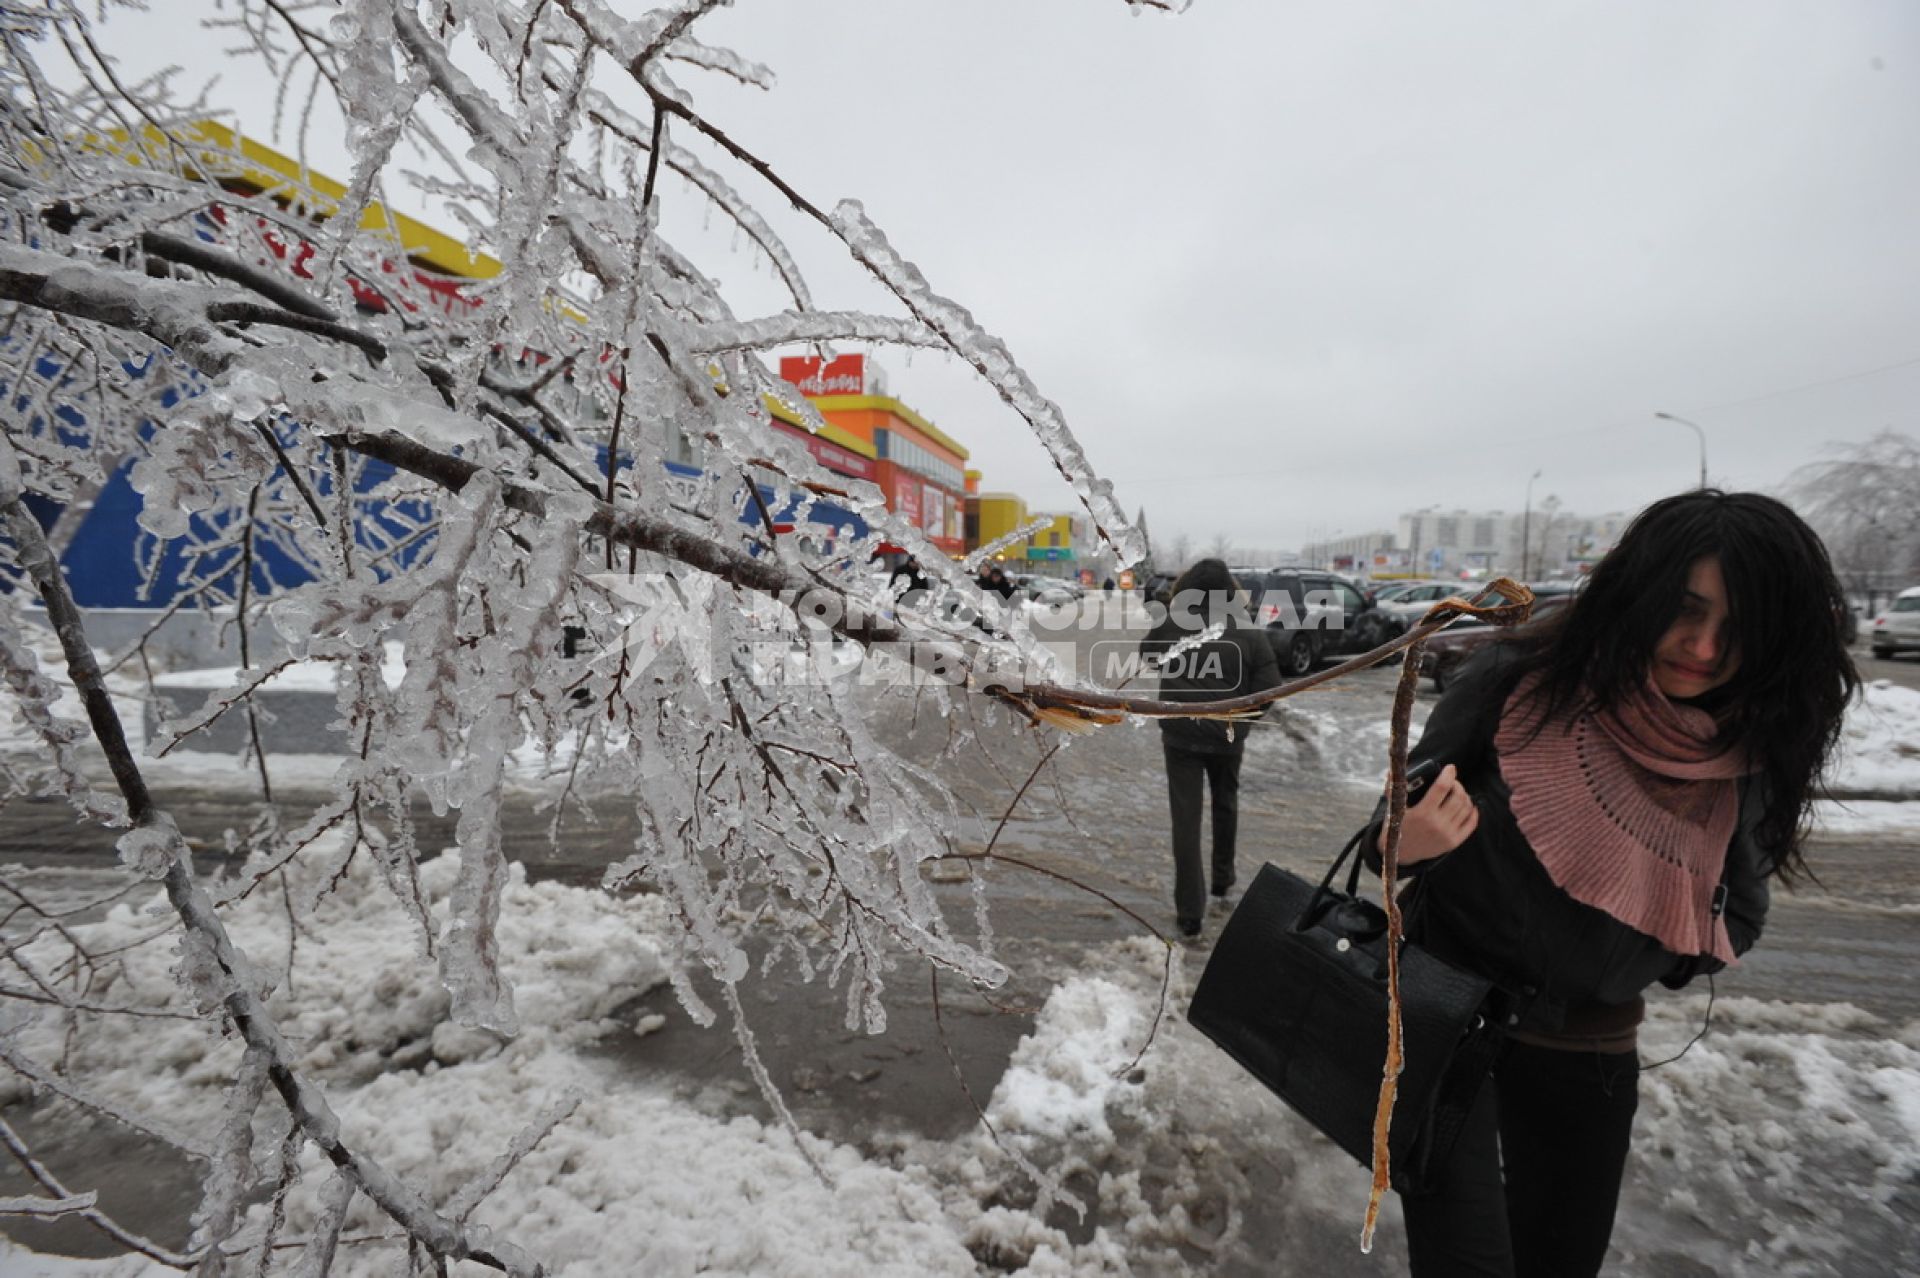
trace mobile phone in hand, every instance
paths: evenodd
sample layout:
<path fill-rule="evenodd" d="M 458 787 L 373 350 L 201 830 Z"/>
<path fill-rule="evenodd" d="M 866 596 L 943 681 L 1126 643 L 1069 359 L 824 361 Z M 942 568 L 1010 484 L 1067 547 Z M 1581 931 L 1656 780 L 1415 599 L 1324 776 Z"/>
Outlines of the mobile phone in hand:
<path fill-rule="evenodd" d="M 1407 804 L 1412 807 L 1430 784 L 1446 766 L 1436 758 L 1428 758 L 1409 765 L 1406 780 Z"/>

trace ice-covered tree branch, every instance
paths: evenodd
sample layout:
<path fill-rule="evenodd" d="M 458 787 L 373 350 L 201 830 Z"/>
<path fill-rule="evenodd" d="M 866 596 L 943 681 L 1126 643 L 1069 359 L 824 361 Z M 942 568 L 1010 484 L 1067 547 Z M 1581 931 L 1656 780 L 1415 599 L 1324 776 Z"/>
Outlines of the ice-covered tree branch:
<path fill-rule="evenodd" d="M 164 879 L 166 893 L 189 935 L 187 970 L 200 998 L 226 1016 L 265 1065 L 265 1072 L 304 1135 L 433 1255 L 473 1261 L 517 1275 L 538 1275 L 541 1266 L 513 1245 L 479 1240 L 473 1232 L 437 1214 L 416 1193 L 341 1138 L 340 1123 L 322 1094 L 293 1069 L 288 1048 L 256 989 L 250 963 L 233 945 L 210 899 L 191 869 L 190 855 L 172 819 L 157 806 L 135 760 L 86 637 L 84 623 L 38 524 L 22 504 L 25 488 L 12 444 L 0 437 L 0 524 L 14 543 L 15 557 L 35 584 L 68 662 L 68 673 L 85 704 L 97 739 L 105 752 L 134 827 L 121 841 L 122 854 L 136 870 Z M 148 1246 L 138 1248 L 170 1265 L 184 1262 Z M 66 1190 L 42 1177 L 49 1191 L 65 1198 Z M 0 1133 L 14 1146 L 11 1129 Z"/>
<path fill-rule="evenodd" d="M 977 940 L 948 916 L 929 881 L 964 807 L 937 769 L 910 761 L 882 732 L 892 703 L 919 698 L 1076 729 L 1136 716 L 1250 711 L 1097 693 L 1062 673 L 1018 608 L 990 613 L 975 585 L 870 483 L 828 469 L 769 413 L 820 431 L 820 414 L 761 361 L 774 348 L 847 343 L 955 353 L 1032 426 L 1101 528 L 1125 551 L 1125 522 L 1056 409 L 995 340 L 847 206 L 825 213 L 785 162 L 712 118 L 701 97 L 712 80 L 771 88 L 765 67 L 697 38 L 716 3 L 692 0 L 641 12 L 596 1 L 229 0 L 215 24 L 277 78 L 273 116 L 304 137 L 337 122 L 351 157 L 335 183 L 235 136 L 210 144 L 197 103 L 116 71 L 92 6 L 22 10 L 0 85 L 0 376 L 11 405 L 1 486 L 14 555 L 44 598 L 95 745 L 52 712 L 62 692 L 38 669 L 25 584 L 0 598 L 0 656 L 8 688 L 47 751 L 23 777 L 101 821 L 131 820 L 122 849 L 134 870 L 163 880 L 176 925 L 143 925 L 130 945 L 181 944 L 180 1001 L 145 1004 L 60 931 L 40 928 L 0 992 L 22 1019 L 67 1029 L 129 1014 L 157 1026 L 195 1009 L 232 1027 L 237 1068 L 219 1120 L 188 1140 L 210 1172 L 189 1252 L 267 1273 L 284 1226 L 310 1239 L 298 1272 L 322 1275 L 376 1206 L 425 1252 L 525 1272 L 534 1263 L 478 1226 L 509 1177 L 572 1135 L 565 1105 L 515 1118 L 520 1135 L 431 1196 L 400 1183 L 377 1131 L 349 1143 L 276 1000 L 307 979 L 317 912 L 357 874 L 391 897 L 401 935 L 451 1032 L 508 1036 L 529 1013 L 513 999 L 507 782 L 543 768 L 566 781 L 560 804 L 631 810 L 632 844 L 608 854 L 602 900 L 659 909 L 665 976 L 696 1021 L 731 1008 L 745 1056 L 758 1061 L 740 985 L 782 964 L 844 992 L 849 1026 L 884 1028 L 887 985 L 904 959 L 989 987 L 1006 976 L 980 917 Z M 256 762 L 270 750 L 256 706 L 290 670 L 331 691 L 338 766 L 310 808 L 260 767 L 265 813 L 231 842 L 233 876 L 201 881 L 134 751 L 27 501 L 73 507 L 123 478 L 141 503 L 132 550 L 161 628 L 194 610 L 243 639 L 239 668 L 178 722 L 205 728 L 241 709 Z M 891 295 L 877 314 L 817 300 L 801 266 L 812 247 L 856 259 Z M 734 309 L 725 251 L 769 264 L 792 310 Z M 918 551 L 933 585 L 925 601 L 899 600 L 868 564 L 882 545 Z M 109 1113 L 110 1101 L 5 1043 L 26 1078 Z M 284 926 L 247 958 L 224 923 L 284 904 Z M 416 802 L 453 814 L 457 856 L 437 860 L 414 824 Z M 678 231 L 687 208 L 738 235 L 733 250 Z M 392 207 L 407 189 L 433 209 L 431 232 Z M 96 750 L 124 796 L 118 806 L 87 778 Z M 792 244 L 773 229 L 783 202 L 803 212 Z M 845 678 L 849 652 L 899 680 Z M 33 61 L 50 50 L 74 64 L 50 76 Z M 300 1187 L 302 1150 L 327 1179 Z"/>

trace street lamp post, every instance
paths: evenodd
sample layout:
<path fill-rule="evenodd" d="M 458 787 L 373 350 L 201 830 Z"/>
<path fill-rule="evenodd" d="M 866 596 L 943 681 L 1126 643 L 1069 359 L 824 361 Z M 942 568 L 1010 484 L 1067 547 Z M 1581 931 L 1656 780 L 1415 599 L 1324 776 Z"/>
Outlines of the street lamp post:
<path fill-rule="evenodd" d="M 1525 503 L 1523 510 L 1522 556 L 1521 575 L 1523 583 L 1530 577 L 1530 529 L 1531 491 L 1534 481 L 1541 477 L 1542 471 L 1537 469 L 1527 481 Z"/>
<path fill-rule="evenodd" d="M 1698 438 L 1699 456 L 1699 488 L 1704 489 L 1708 486 L 1706 452 L 1706 442 L 1703 428 L 1698 424 L 1687 419 L 1661 411 L 1656 411 L 1654 417 L 1684 425 L 1692 429 Z"/>

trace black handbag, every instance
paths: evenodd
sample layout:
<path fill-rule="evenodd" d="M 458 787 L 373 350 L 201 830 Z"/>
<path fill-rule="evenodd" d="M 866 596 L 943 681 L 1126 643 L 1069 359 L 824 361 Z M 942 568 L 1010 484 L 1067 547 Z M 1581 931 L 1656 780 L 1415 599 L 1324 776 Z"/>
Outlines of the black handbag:
<path fill-rule="evenodd" d="M 1363 1165 L 1371 1166 L 1373 1128 L 1387 1048 L 1386 914 L 1382 907 L 1357 895 L 1362 831 L 1349 841 L 1318 886 L 1268 863 L 1262 867 L 1227 923 L 1192 996 L 1187 1019 L 1291 1107 Z M 1504 1043 L 1499 992 L 1488 979 L 1456 968 L 1404 940 L 1400 957 L 1403 1063 L 1388 1141 L 1391 1186 L 1404 1195 L 1430 1189 Z M 1349 855 L 1354 857 L 1344 894 L 1332 888 L 1333 879 Z"/>

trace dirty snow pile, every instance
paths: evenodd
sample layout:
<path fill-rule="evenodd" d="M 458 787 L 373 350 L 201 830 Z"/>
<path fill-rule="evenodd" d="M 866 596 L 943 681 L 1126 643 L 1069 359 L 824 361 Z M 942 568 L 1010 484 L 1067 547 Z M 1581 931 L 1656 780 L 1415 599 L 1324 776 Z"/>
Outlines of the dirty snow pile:
<path fill-rule="evenodd" d="M 623 1008 L 668 977 L 655 938 L 674 925 L 659 902 L 548 883 L 529 884 L 517 865 L 502 908 L 499 936 L 524 1028 L 511 1042 L 446 1022 L 448 999 L 412 925 L 364 854 L 342 866 L 344 842 L 314 847 L 291 890 L 315 899 L 296 936 L 275 885 L 234 900 L 222 911 L 237 943 L 251 958 L 301 1070 L 324 1090 L 343 1123 L 344 1138 L 444 1206 L 478 1183 L 524 1129 L 557 1111 L 565 1114 L 472 1214 L 473 1221 L 539 1256 L 559 1278 L 606 1274 L 975 1274 L 980 1254 L 1027 1273 L 1127 1273 L 1128 1245 L 1107 1234 L 1079 1242 L 1020 1206 L 981 1207 L 1027 1176 L 983 1135 L 919 1150 L 895 1164 L 804 1135 L 746 1117 L 712 1117 L 677 1099 L 668 1080 L 650 1080 L 588 1048 L 634 1015 Z M 1139 1053 L 1152 1012 L 1145 973 L 1130 987 L 1069 982 L 1055 998 L 991 1108 L 1005 1138 L 1056 1159 L 1059 1147 L 1115 1145 L 1107 1113 L 1126 1108 L 1125 1062 Z M 95 1016 L 64 1069 L 100 1104 L 200 1150 L 213 1144 L 241 1047 L 200 1020 Z M 156 897 L 71 930 L 93 952 L 118 952 L 88 994 L 96 1004 L 185 1010 L 171 970 L 177 960 L 170 910 Z M 64 1025 L 58 1016 L 9 1003 L 0 1030 L 8 1052 L 43 1062 L 60 1058 Z M 0 1241 L 0 1272 L 120 1276 L 168 1272 L 137 1258 L 95 1263 L 32 1256 Z M 287 1202 L 282 1238 L 300 1238 L 318 1215 L 331 1168 L 309 1147 Z M 385 1277 L 403 1263 L 392 1241 L 343 1246 L 332 1273 Z M 459 863 L 452 851 L 420 867 L 421 886 L 440 925 Z M 272 1101 L 255 1121 L 255 1159 L 269 1164 L 286 1128 Z M 47 970 L 71 953 L 60 938 L 38 939 L 22 955 Z M 390 1226 L 360 1199 L 346 1234 L 381 1234 Z M 30 1085 L 9 1074 L 0 1103 L 26 1098 Z M 266 1224 L 267 1208 L 254 1207 L 252 1237 Z M 1134 1131 L 1162 1121 L 1136 1111 Z M 297 1248 L 276 1259 L 291 1273 Z"/>
<path fill-rule="evenodd" d="M 445 1022 L 447 997 L 412 928 L 363 855 L 340 874 L 339 847 L 317 849 L 316 871 L 299 875 L 294 891 L 320 895 L 313 918 L 291 939 L 277 888 L 234 901 L 224 913 L 233 935 L 274 991 L 270 1005 L 297 1054 L 297 1065 L 325 1090 L 352 1142 L 442 1205 L 485 1174 L 525 1127 L 556 1107 L 575 1106 L 471 1217 L 543 1257 L 554 1275 L 603 1275 L 615 1255 L 622 1273 L 814 1273 L 818 1257 L 840 1257 L 868 1273 L 974 1273 L 928 1188 L 842 1148 L 807 1142 L 833 1185 L 821 1184 L 784 1130 L 700 1115 L 661 1090 L 577 1051 L 618 1026 L 613 1013 L 667 977 L 653 939 L 669 923 L 657 901 L 527 881 L 517 865 L 503 905 L 499 935 L 524 1028 L 511 1042 Z M 195 1020 L 98 1017 L 67 1068 L 116 1111 L 159 1117 L 158 1127 L 204 1149 L 212 1141 L 241 1048 Z M 116 906 L 107 920 L 73 929 L 95 951 L 161 936 L 124 952 L 90 997 L 103 1003 L 177 1007 L 168 911 L 159 899 L 147 907 Z M 313 1223 L 329 1170 L 310 1148 L 287 1206 L 286 1235 L 297 1236 Z M 61 1023 L 14 1013 L 0 1030 L 11 1050 L 44 1061 L 59 1056 Z M 0 1249 L 5 1273 L 145 1274 L 147 1262 L 51 1262 Z M 344 1247 L 332 1273 L 387 1276 L 403 1265 L 389 1243 Z M 441 922 L 459 861 L 454 852 L 421 866 L 422 886 Z M 284 1116 L 270 1103 L 256 1125 L 256 1159 L 268 1159 L 284 1129 Z M 349 1236 L 387 1228 L 362 1202 L 348 1222 Z M 39 940 L 29 956 L 50 965 L 65 955 L 60 942 Z M 26 1086 L 10 1076 L 2 1100 L 19 1099 Z"/>
<path fill-rule="evenodd" d="M 1837 755 L 1827 773 L 1828 787 L 1844 795 L 1874 796 L 1818 801 L 1814 816 L 1817 832 L 1833 837 L 1869 837 L 1886 834 L 1920 838 L 1920 692 L 1879 679 L 1863 687 L 1861 698 L 1848 710 Z"/>

